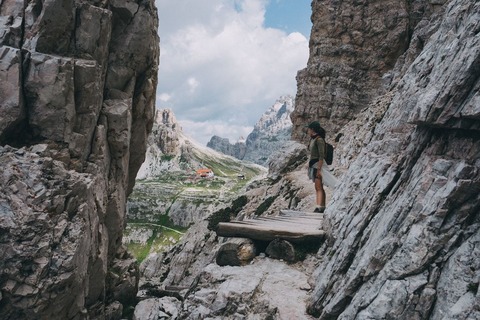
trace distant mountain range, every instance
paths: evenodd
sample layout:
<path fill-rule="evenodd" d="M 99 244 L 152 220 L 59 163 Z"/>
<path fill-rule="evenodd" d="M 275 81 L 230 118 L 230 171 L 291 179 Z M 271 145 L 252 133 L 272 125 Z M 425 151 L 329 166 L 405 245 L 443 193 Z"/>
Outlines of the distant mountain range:
<path fill-rule="evenodd" d="M 280 97 L 261 117 L 254 127 L 253 131 L 248 135 L 246 140 L 242 137 L 232 145 L 228 139 L 217 136 L 213 136 L 207 144 L 207 147 L 242 160 L 250 161 L 262 165 L 266 165 L 268 158 L 273 152 L 281 147 L 290 139 L 292 127 L 292 123 L 290 119 L 290 115 L 294 109 L 294 99 L 289 95 L 285 95 Z"/>

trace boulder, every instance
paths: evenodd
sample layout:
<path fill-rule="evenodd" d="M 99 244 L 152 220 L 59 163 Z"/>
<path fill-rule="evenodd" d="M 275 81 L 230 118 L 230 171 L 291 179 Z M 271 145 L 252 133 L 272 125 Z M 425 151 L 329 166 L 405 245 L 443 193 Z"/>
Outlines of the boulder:
<path fill-rule="evenodd" d="M 202 319 L 211 318 L 232 319 L 312 319 L 305 311 L 304 304 L 310 287 L 307 282 L 308 277 L 296 268 L 269 258 L 256 258 L 254 263 L 242 267 L 234 266 L 220 266 L 216 264 L 208 264 L 198 276 L 195 290 L 189 292 L 185 299 L 180 317 L 188 317 L 195 314 Z"/>
<path fill-rule="evenodd" d="M 161 298 L 154 298 L 143 300 L 136 305 L 133 317 L 133 320 L 147 320 L 178 319 L 178 316 L 181 310 L 181 302 L 173 297 L 165 297 Z"/>

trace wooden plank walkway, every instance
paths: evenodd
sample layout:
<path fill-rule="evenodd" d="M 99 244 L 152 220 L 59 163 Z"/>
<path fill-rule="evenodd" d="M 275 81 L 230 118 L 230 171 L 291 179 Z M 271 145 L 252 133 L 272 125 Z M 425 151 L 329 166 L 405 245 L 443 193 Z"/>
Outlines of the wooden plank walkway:
<path fill-rule="evenodd" d="M 313 240 L 323 240 L 326 236 L 326 232 L 324 226 L 326 221 L 323 214 L 302 212 L 289 210 L 281 210 L 280 215 L 272 217 L 259 217 L 252 219 L 247 219 L 240 221 L 220 222 L 216 231 L 217 235 L 225 237 L 239 237 L 248 238 L 256 240 L 271 241 L 277 238 L 293 242 L 303 242 Z"/>

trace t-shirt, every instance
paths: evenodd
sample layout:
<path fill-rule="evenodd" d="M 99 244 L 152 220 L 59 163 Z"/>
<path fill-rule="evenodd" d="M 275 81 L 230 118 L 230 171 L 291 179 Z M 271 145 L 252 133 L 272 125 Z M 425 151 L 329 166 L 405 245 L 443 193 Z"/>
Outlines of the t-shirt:
<path fill-rule="evenodd" d="M 324 160 L 325 158 L 325 143 L 324 139 L 318 136 L 316 138 L 312 139 L 311 140 L 309 145 L 310 155 L 310 160 Z"/>

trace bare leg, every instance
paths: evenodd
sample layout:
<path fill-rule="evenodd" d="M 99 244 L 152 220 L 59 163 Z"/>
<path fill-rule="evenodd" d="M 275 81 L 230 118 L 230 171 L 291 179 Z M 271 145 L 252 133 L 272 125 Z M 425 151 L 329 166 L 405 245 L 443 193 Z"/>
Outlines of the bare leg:
<path fill-rule="evenodd" d="M 326 196 L 325 191 L 323 187 L 322 179 L 317 177 L 315 180 L 316 200 L 316 201 L 317 206 L 324 207 L 325 207 L 326 200 Z"/>

